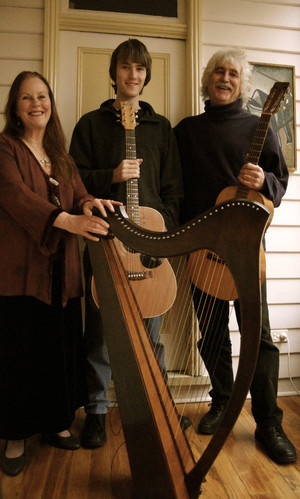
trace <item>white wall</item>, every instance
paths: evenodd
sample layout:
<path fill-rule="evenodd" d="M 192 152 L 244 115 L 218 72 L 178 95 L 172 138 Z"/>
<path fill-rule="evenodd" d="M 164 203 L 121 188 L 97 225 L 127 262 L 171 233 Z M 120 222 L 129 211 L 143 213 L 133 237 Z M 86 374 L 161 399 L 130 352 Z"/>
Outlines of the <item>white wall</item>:
<path fill-rule="evenodd" d="M 10 85 L 17 74 L 24 70 L 28 70 L 42 72 L 43 68 L 43 44 L 44 22 L 44 0 L 0 0 L 0 130 L 3 126 L 3 115 L 4 107 Z"/>
<path fill-rule="evenodd" d="M 272 329 L 287 329 L 289 342 L 279 345 L 281 354 L 279 394 L 294 392 L 294 388 L 289 380 L 289 368 L 293 377 L 298 377 L 298 387 L 300 382 L 300 173 L 300 9 L 300 1 L 278 0 L 274 1 L 240 0 L 202 0 L 202 62 L 203 67 L 214 52 L 224 46 L 235 46 L 244 48 L 252 61 L 272 64 L 295 65 L 296 85 L 297 155 L 298 170 L 290 175 L 289 187 L 281 205 L 275 212 L 274 220 L 267 233 L 267 261 L 268 295 L 271 324 Z M 36 70 L 42 72 L 43 66 L 44 0 L 0 0 L 0 129 L 3 124 L 3 111 L 8 89 L 15 76 L 22 70 Z M 235 320 L 232 316 L 231 320 L 234 355 L 237 356 L 239 339 Z"/>

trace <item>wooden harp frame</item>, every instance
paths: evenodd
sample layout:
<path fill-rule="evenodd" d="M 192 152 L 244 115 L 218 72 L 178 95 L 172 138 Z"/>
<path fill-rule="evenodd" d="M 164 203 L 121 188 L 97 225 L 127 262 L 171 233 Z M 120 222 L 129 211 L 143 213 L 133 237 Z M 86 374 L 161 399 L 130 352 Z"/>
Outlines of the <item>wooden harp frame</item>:
<path fill-rule="evenodd" d="M 124 207 L 118 207 L 115 213 L 108 212 L 107 220 L 110 225 L 110 233 L 135 251 L 157 257 L 169 257 L 182 255 L 202 249 L 208 249 L 218 254 L 226 263 L 234 278 L 239 297 L 241 313 L 241 338 L 239 362 L 232 395 L 221 426 L 217 430 L 199 460 L 195 461 L 185 435 L 178 422 L 178 415 L 152 348 L 134 297 L 111 238 L 102 238 L 98 243 L 87 240 L 101 311 L 104 335 L 109 355 L 136 496 L 143 499 L 162 497 L 166 499 L 193 499 L 198 497 L 205 476 L 220 451 L 242 408 L 253 377 L 260 343 L 261 321 L 260 246 L 270 214 L 266 207 L 258 203 L 244 200 L 234 200 L 217 205 L 174 231 L 164 232 L 154 232 L 143 229 L 129 220 Z"/>

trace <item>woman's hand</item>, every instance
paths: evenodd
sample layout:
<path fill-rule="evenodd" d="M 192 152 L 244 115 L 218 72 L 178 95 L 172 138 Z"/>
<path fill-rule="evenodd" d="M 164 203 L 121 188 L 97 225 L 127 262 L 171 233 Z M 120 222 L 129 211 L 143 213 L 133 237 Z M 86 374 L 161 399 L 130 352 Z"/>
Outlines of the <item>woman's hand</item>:
<path fill-rule="evenodd" d="M 260 192 L 263 188 L 265 180 L 265 176 L 264 171 L 260 166 L 250 163 L 245 163 L 241 169 L 238 178 L 239 182 L 249 188 Z"/>
<path fill-rule="evenodd" d="M 103 199 L 98 199 L 96 198 L 83 204 L 83 213 L 88 216 L 91 216 L 93 208 L 98 208 L 98 209 L 105 218 L 107 216 L 105 208 L 106 207 L 112 212 L 114 212 L 114 206 L 118 206 L 123 204 L 121 203 L 116 201 Z"/>
<path fill-rule="evenodd" d="M 102 215 L 106 216 L 105 206 L 113 212 L 114 210 L 114 205 L 120 205 L 123 203 L 107 200 L 94 199 L 93 201 L 86 202 L 83 207 L 84 215 L 73 215 L 66 212 L 60 213 L 53 223 L 53 226 L 84 237 L 93 241 L 97 241 L 100 239 L 94 235 L 97 234 L 104 236 L 108 234 L 109 224 L 101 218 L 92 214 L 92 208 L 94 207 L 98 208 Z"/>

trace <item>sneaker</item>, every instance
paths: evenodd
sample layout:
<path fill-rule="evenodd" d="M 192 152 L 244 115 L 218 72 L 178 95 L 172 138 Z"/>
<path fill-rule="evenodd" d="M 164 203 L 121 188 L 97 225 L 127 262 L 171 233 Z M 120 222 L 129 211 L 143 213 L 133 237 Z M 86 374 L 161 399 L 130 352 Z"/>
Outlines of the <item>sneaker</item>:
<path fill-rule="evenodd" d="M 201 419 L 198 426 L 197 432 L 201 434 L 214 434 L 221 421 L 224 412 L 226 408 L 226 406 L 224 403 L 216 402 L 209 403 L 210 409 L 207 414 L 204 415 Z"/>
<path fill-rule="evenodd" d="M 87 414 L 81 435 L 81 445 L 85 448 L 91 449 L 103 446 L 105 443 L 107 438 L 106 434 L 105 427 L 106 414 Z"/>
<path fill-rule="evenodd" d="M 281 464 L 285 464 L 295 462 L 297 459 L 297 455 L 296 450 L 294 446 L 287 437 L 282 429 L 281 425 L 276 426 L 274 424 L 273 426 L 261 427 L 258 426 L 255 431 L 255 436 L 256 440 L 262 444 L 270 458 L 277 463 Z"/>

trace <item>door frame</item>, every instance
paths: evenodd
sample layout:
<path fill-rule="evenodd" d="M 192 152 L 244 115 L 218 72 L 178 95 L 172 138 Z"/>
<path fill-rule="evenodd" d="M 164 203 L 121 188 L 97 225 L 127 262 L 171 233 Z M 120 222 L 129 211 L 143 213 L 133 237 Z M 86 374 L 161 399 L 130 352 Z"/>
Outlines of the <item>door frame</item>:
<path fill-rule="evenodd" d="M 187 115 L 199 114 L 201 110 L 200 93 L 199 95 L 202 54 L 202 0 L 178 0 L 178 18 L 161 18 L 157 16 L 145 16 L 134 14 L 113 13 L 76 10 L 68 8 L 68 0 L 45 0 L 44 33 L 44 63 L 43 72 L 49 83 L 56 98 L 58 59 L 59 35 L 60 30 L 83 31 L 117 34 L 124 34 L 132 36 L 145 36 L 186 40 L 186 62 L 187 66 L 186 79 L 186 109 Z"/>
<path fill-rule="evenodd" d="M 202 0 L 178 0 L 179 6 L 179 17 L 175 20 L 170 18 L 158 20 L 156 16 L 142 16 L 134 14 L 121 14 L 73 10 L 68 8 L 68 0 L 45 0 L 44 43 L 44 66 L 43 71 L 53 91 L 56 101 L 57 97 L 58 74 L 60 47 L 60 35 L 63 31 L 99 33 L 117 35 L 146 36 L 156 38 L 185 40 L 186 64 L 185 84 L 186 88 L 186 101 L 185 105 L 186 115 L 200 114 L 200 94 L 201 50 L 202 52 L 201 38 Z M 190 373 L 194 376 L 202 376 L 201 362 L 197 351 L 193 349 L 191 358 Z M 198 326 L 191 326 L 192 338 L 196 339 L 198 332 Z M 191 345 L 196 343 L 191 340 Z"/>

